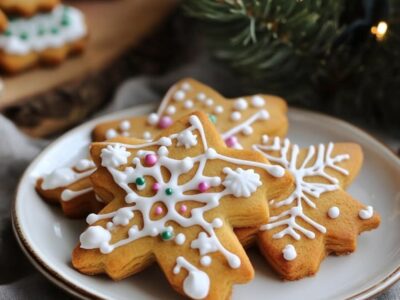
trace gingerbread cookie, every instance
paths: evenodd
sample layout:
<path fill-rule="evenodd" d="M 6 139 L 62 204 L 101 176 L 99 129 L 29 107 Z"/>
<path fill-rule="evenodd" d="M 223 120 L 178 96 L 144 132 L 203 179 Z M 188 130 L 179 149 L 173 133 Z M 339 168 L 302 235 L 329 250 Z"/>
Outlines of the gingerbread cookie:
<path fill-rule="evenodd" d="M 358 173 L 362 164 L 363 156 L 361 148 L 357 144 L 344 143 L 313 146 L 301 149 L 296 145 L 291 145 L 287 138 L 281 143 L 280 138 L 275 138 L 272 143 L 265 136 L 263 145 L 254 145 L 256 149 L 272 162 L 282 166 L 293 174 L 295 181 L 293 188 L 288 193 L 270 202 L 270 218 L 268 223 L 258 228 L 238 229 L 236 233 L 244 245 L 249 245 L 256 241 L 261 251 L 270 264 L 284 279 L 294 280 L 315 274 L 325 256 L 332 253 L 338 255 L 351 253 L 356 250 L 357 237 L 360 233 L 377 228 L 380 223 L 380 217 L 371 206 L 365 206 L 350 196 L 344 190 L 354 179 Z"/>
<path fill-rule="evenodd" d="M 91 176 L 96 193 L 111 193 L 115 198 L 98 214 L 90 214 L 86 219 L 90 226 L 80 235 L 80 244 L 73 250 L 72 265 L 81 272 L 90 275 L 106 273 L 113 279 L 118 280 L 139 272 L 155 261 L 159 264 L 173 288 L 178 292 L 194 299 L 225 299 L 230 296 L 232 284 L 248 282 L 254 275 L 252 266 L 231 227 L 258 226 L 268 219 L 267 199 L 272 199 L 292 185 L 292 179 L 280 166 L 271 166 L 262 154 L 253 151 L 230 149 L 225 146 L 218 133 L 204 113 L 195 113 L 176 122 L 152 141 L 146 141 L 120 137 L 107 142 L 92 144 L 91 156 L 99 169 Z"/>
<path fill-rule="evenodd" d="M 59 4 L 60 0 L 0 0 L 0 9 L 9 14 L 16 14 L 21 15 L 25 17 L 31 16 L 40 11 L 48 11 L 52 10 L 55 6 Z"/>
<path fill-rule="evenodd" d="M 44 63 L 53 65 L 61 63 L 68 55 L 82 51 L 86 43 L 87 29 L 83 14 L 78 9 L 68 6 L 60 5 L 50 12 L 36 15 L 29 19 L 19 18 L 10 20 L 6 29 L 0 36 L 0 67 L 9 72 L 14 73 L 31 67 L 39 63 Z"/>
<path fill-rule="evenodd" d="M 184 115 L 196 111 L 202 111 L 208 114 L 210 119 L 215 125 L 229 147 L 250 149 L 251 145 L 260 142 L 260 138 L 264 133 L 273 136 L 285 136 L 288 128 L 287 114 L 287 107 L 285 101 L 278 97 L 270 95 L 257 95 L 240 97 L 235 99 L 226 99 L 213 89 L 193 79 L 188 78 L 180 81 L 170 88 L 160 105 L 156 113 L 153 113 L 146 117 L 136 117 L 126 120 L 113 121 L 98 125 L 93 132 L 94 141 L 102 141 L 119 135 L 136 137 L 150 140 L 155 135 L 162 129 L 169 127 L 175 121 Z"/>
<path fill-rule="evenodd" d="M 7 18 L 4 13 L 0 10 L 0 33 L 4 31 L 6 28 L 8 24 L 8 22 Z"/>
<path fill-rule="evenodd" d="M 51 203 L 55 203 L 60 204 L 65 215 L 69 217 L 86 217 L 88 213 L 99 211 L 104 205 L 104 200 L 95 194 L 89 177 L 95 170 L 95 165 L 91 160 L 85 159 L 80 159 L 73 167 L 59 168 L 47 175 L 38 179 L 36 185 L 36 189 L 43 199 Z"/>

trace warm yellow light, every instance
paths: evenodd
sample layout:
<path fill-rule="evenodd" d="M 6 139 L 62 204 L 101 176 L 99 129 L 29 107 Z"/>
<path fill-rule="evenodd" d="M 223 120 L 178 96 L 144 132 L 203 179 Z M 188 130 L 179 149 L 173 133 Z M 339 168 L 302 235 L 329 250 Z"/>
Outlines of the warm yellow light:
<path fill-rule="evenodd" d="M 380 21 L 377 26 L 375 26 L 371 27 L 371 33 L 375 35 L 378 40 L 382 40 L 384 37 L 387 31 L 388 27 L 387 23 L 383 21 Z"/>

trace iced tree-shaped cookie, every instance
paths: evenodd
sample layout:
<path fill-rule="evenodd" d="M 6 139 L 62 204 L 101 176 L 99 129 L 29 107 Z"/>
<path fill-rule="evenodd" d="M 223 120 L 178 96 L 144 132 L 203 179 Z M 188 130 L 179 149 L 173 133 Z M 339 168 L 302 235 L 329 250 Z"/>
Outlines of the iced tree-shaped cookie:
<path fill-rule="evenodd" d="M 280 194 L 292 184 L 292 178 L 279 166 L 271 166 L 262 154 L 252 151 L 227 149 L 206 114 L 198 113 L 183 118 L 150 142 L 132 139 L 120 138 L 107 142 L 93 144 L 91 152 L 98 169 L 91 177 L 96 191 L 100 194 L 112 194 L 115 198 L 98 214 L 92 214 L 87 217 L 89 227 L 80 235 L 80 243 L 74 250 L 72 260 L 74 267 L 83 273 L 90 274 L 106 273 L 114 279 L 118 280 L 139 272 L 156 261 L 160 266 L 174 289 L 190 298 L 199 299 L 225 299 L 230 296 L 232 284 L 248 282 L 253 276 L 253 269 L 240 243 L 234 233 L 232 227 L 259 226 L 268 219 L 267 200 Z"/>
<path fill-rule="evenodd" d="M 360 147 L 355 144 L 343 143 L 311 146 L 307 148 L 300 149 L 298 145 L 292 145 L 287 138 L 282 141 L 278 138 L 271 140 L 264 136 L 262 145 L 255 145 L 254 148 L 275 164 L 281 165 L 293 175 L 295 180 L 294 186 L 288 193 L 270 201 L 270 218 L 268 223 L 257 228 L 239 229 L 236 232 L 243 244 L 248 245 L 256 240 L 261 251 L 269 262 L 285 279 L 292 280 L 299 279 L 316 273 L 323 258 L 330 253 L 339 254 L 346 254 L 354 251 L 356 247 L 357 237 L 361 232 L 371 230 L 379 226 L 380 218 L 371 206 L 365 206 L 354 199 L 344 190 L 356 177 L 362 164 L 363 155 Z"/>
<path fill-rule="evenodd" d="M 162 101 L 156 112 L 144 117 L 134 117 L 129 119 L 109 122 L 98 125 L 93 132 L 93 140 L 100 141 L 121 135 L 142 138 L 147 140 L 158 134 L 160 130 L 169 127 L 177 120 L 183 116 L 195 111 L 202 111 L 208 114 L 210 120 L 214 123 L 228 147 L 250 149 L 251 145 L 260 142 L 260 137 L 264 134 L 272 136 L 285 136 L 288 128 L 288 123 L 286 115 L 287 109 L 285 101 L 278 97 L 270 95 L 256 95 L 239 97 L 234 99 L 227 99 L 211 88 L 191 78 L 181 80 L 171 87 Z"/>

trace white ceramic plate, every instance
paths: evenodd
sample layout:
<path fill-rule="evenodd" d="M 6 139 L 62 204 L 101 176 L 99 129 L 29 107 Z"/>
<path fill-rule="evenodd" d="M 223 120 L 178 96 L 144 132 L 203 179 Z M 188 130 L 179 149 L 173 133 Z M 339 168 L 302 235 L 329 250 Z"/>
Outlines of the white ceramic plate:
<path fill-rule="evenodd" d="M 348 191 L 366 204 L 372 206 L 382 215 L 382 223 L 377 230 L 364 234 L 359 238 L 358 249 L 354 254 L 343 257 L 328 257 L 323 263 L 317 276 L 294 282 L 283 282 L 267 266 L 255 249 L 249 252 L 256 269 L 256 277 L 250 284 L 234 286 L 233 299 L 343 299 L 347 298 L 360 299 L 368 298 L 381 292 L 400 278 L 400 160 L 387 148 L 364 132 L 345 122 L 319 114 L 291 108 L 289 112 L 290 126 L 289 137 L 295 142 L 305 146 L 316 143 L 351 141 L 358 143 L 364 148 L 365 163 L 359 176 Z M 129 299 L 149 299 L 153 298 L 174 299 L 178 297 L 169 286 L 156 266 L 120 282 L 112 282 L 105 276 L 85 276 L 72 269 L 70 262 L 71 251 L 78 240 L 79 235 L 86 226 L 83 220 L 70 220 L 64 217 L 58 208 L 47 205 L 36 193 L 34 189 L 35 178 L 60 166 L 68 165 L 81 154 L 82 149 L 90 142 L 90 132 L 96 123 L 109 119 L 148 113 L 152 106 L 140 106 L 120 113 L 116 113 L 84 124 L 66 134 L 53 143 L 36 158 L 26 171 L 19 185 L 13 209 L 13 224 L 16 235 L 25 253 L 37 268 L 52 281 L 74 295 L 84 298 Z"/>

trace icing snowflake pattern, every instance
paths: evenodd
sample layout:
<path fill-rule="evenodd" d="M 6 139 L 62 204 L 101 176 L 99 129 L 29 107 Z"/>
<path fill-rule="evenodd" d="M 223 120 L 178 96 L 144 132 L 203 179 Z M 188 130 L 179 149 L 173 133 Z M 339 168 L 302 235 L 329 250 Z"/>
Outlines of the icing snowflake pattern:
<path fill-rule="evenodd" d="M 333 143 L 329 143 L 327 147 L 321 144 L 317 148 L 314 146 L 310 146 L 303 163 L 298 168 L 297 163 L 299 152 L 299 145 L 291 145 L 289 139 L 284 139 L 282 144 L 280 138 L 275 138 L 271 145 L 268 144 L 269 140 L 265 135 L 263 138 L 263 145 L 254 145 L 254 149 L 260 152 L 272 162 L 282 166 L 293 174 L 295 179 L 295 188 L 292 194 L 288 197 L 280 201 L 271 203 L 275 207 L 289 206 L 295 204 L 280 214 L 271 217 L 269 223 L 261 226 L 260 230 L 270 230 L 282 226 L 286 227 L 273 235 L 273 238 L 278 239 L 288 234 L 296 240 L 301 238 L 300 233 L 311 239 L 315 239 L 315 232 L 305 228 L 296 221 L 298 217 L 310 225 L 316 230 L 322 233 L 326 233 L 326 228 L 306 215 L 303 209 L 303 203 L 312 208 L 316 208 L 317 206 L 310 196 L 318 199 L 320 195 L 326 192 L 337 190 L 339 182 L 337 178 L 329 175 L 326 171 L 327 167 L 347 176 L 349 172 L 336 164 L 348 159 L 350 155 L 344 154 L 332 157 Z M 329 183 L 313 182 L 307 182 L 306 177 L 318 176 L 326 179 Z M 279 157 L 267 153 L 273 151 L 279 151 Z M 291 146 L 292 151 L 288 159 L 288 153 Z"/>
<path fill-rule="evenodd" d="M 144 237 L 161 235 L 167 231 L 173 232 L 173 228 L 165 225 L 171 220 L 183 227 L 200 226 L 201 230 L 196 239 L 191 242 L 191 249 L 199 249 L 200 261 L 205 265 L 210 265 L 210 258 L 204 255 L 214 252 L 220 252 L 225 258 L 231 268 L 238 268 L 241 264 L 239 257 L 225 248 L 218 239 L 215 229 L 223 226 L 223 221 L 219 218 L 215 218 L 209 223 L 204 217 L 204 213 L 218 207 L 222 198 L 227 195 L 233 195 L 237 197 L 249 197 L 261 185 L 260 176 L 251 169 L 244 170 L 239 168 L 235 170 L 226 167 L 223 171 L 226 175 L 224 182 L 217 176 L 211 177 L 203 174 L 208 161 L 216 159 L 239 165 L 263 169 L 275 177 L 280 177 L 284 175 L 284 168 L 225 156 L 208 146 L 203 126 L 197 116 L 193 115 L 189 118 L 190 127 L 176 134 L 140 145 L 110 144 L 103 148 L 101 154 L 102 164 L 112 176 L 117 185 L 121 187 L 126 193 L 125 202 L 129 205 L 116 211 L 104 214 L 90 214 L 87 219 L 89 225 L 103 219 L 110 219 L 105 228 L 98 226 L 91 226 L 80 236 L 81 248 L 88 249 L 99 248 L 103 254 L 110 253 L 116 248 Z M 170 158 L 168 148 L 173 144 L 173 140 L 177 139 L 177 145 L 193 144 L 195 136 L 194 131 L 202 141 L 203 149 L 201 154 L 179 160 Z M 126 226 L 133 217 L 135 210 L 140 211 L 143 221 L 143 227 L 139 229 L 135 224 L 129 229 L 127 237 L 116 242 L 110 243 L 114 226 Z M 132 184 L 145 184 L 144 178 L 152 177 L 158 183 L 158 189 L 154 196 L 143 196 L 131 188 Z M 185 201 L 194 201 L 205 204 L 192 209 L 189 217 L 182 216 L 175 208 Z M 154 220 L 150 218 L 152 206 L 158 202 L 162 202 L 166 209 L 165 213 L 161 218 Z M 191 170 L 197 166 L 194 176 L 188 181 L 182 184 L 178 184 L 178 178 Z M 216 187 L 226 187 L 218 192 L 205 190 L 189 195 L 189 191 L 199 191 L 199 186 Z M 150 166 L 142 163 L 148 155 L 156 156 L 157 160 Z M 169 170 L 171 175 L 167 181 L 162 174 L 162 168 Z M 136 157 L 130 158 L 131 153 L 126 149 L 137 149 Z M 127 163 L 129 157 L 133 164 L 121 170 L 122 165 Z M 180 237 L 175 244 L 182 244 L 182 238 L 181 233 L 176 233 L 176 237 Z M 149 146 L 158 146 L 156 151 L 144 150 Z M 173 197 L 167 196 L 173 193 Z"/>

